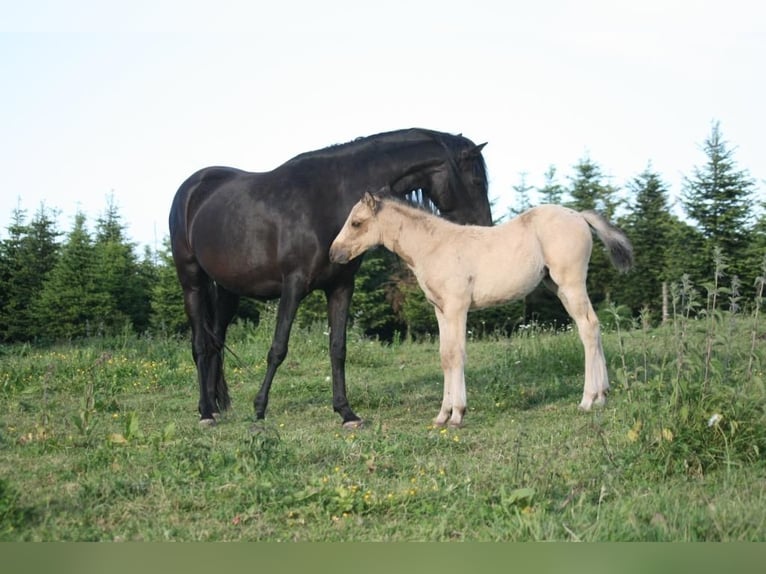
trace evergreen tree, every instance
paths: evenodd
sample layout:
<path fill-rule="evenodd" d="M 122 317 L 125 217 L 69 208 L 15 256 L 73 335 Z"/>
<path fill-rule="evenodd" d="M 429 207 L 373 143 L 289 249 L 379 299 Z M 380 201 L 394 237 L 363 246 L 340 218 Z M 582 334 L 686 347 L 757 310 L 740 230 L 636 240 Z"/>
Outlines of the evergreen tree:
<path fill-rule="evenodd" d="M 21 306 L 16 300 L 18 296 L 18 278 L 23 268 L 22 243 L 27 231 L 25 220 L 27 213 L 18 206 L 11 212 L 11 223 L 7 229 L 9 237 L 0 242 L 0 339 L 6 342 L 13 341 L 8 331 L 13 331 L 14 313 Z"/>
<path fill-rule="evenodd" d="M 28 225 L 23 223 L 23 211 L 17 210 L 13 216 L 13 222 L 9 229 L 10 236 L 3 246 L 1 260 L 2 291 L 4 300 L 0 314 L 0 332 L 2 340 L 9 342 L 33 340 L 38 334 L 31 306 L 42 290 L 43 281 L 55 264 L 58 253 L 57 240 L 60 234 L 56 228 L 55 213 L 51 212 L 42 204 Z"/>
<path fill-rule="evenodd" d="M 564 193 L 564 187 L 556 181 L 556 170 L 555 166 L 551 165 L 544 175 L 545 180 L 543 186 L 537 189 L 538 195 L 542 204 L 561 204 Z"/>
<path fill-rule="evenodd" d="M 599 212 L 612 222 L 615 222 L 617 207 L 619 203 L 617 196 L 617 188 L 604 182 L 604 177 L 599 166 L 586 156 L 575 165 L 575 174 L 570 178 L 571 184 L 568 191 L 571 200 L 565 205 L 579 211 L 593 209 Z M 587 289 L 595 308 L 602 302 L 610 298 L 610 294 L 618 279 L 618 273 L 610 262 L 608 255 L 600 242 L 594 238 L 593 250 L 589 265 Z"/>
<path fill-rule="evenodd" d="M 624 229 L 633 244 L 635 260 L 633 272 L 619 277 L 614 298 L 630 307 L 635 315 L 647 306 L 654 318 L 660 319 L 662 310 L 662 285 L 679 280 L 684 271 L 680 270 L 688 263 L 688 248 L 691 244 L 694 231 L 671 214 L 668 188 L 659 175 L 648 167 L 627 186 L 632 196 L 629 213 L 624 222 Z M 684 254 L 678 261 L 671 258 Z"/>
<path fill-rule="evenodd" d="M 184 310 L 183 292 L 178 279 L 170 248 L 169 238 L 165 237 L 162 249 L 158 252 L 157 263 L 155 267 L 151 293 L 151 305 L 150 326 L 154 332 L 161 334 L 182 334 L 188 330 L 188 320 Z"/>
<path fill-rule="evenodd" d="M 38 325 L 38 331 L 44 337 L 50 339 L 68 339 L 105 333 L 105 326 L 111 323 L 114 305 L 109 294 L 101 288 L 96 272 L 96 256 L 94 246 L 86 227 L 86 217 L 79 211 L 75 217 L 74 225 L 61 249 L 61 254 L 53 268 L 44 282 L 39 298 L 33 303 L 32 310 Z"/>
<path fill-rule="evenodd" d="M 687 214 L 695 223 L 704 238 L 704 266 L 698 272 L 697 280 L 709 280 L 712 273 L 714 247 L 720 247 L 729 265 L 729 274 L 742 275 L 747 272 L 746 266 L 748 245 L 751 240 L 754 182 L 746 171 L 738 169 L 731 150 L 723 138 L 719 123 L 715 122 L 703 146 L 708 161 L 703 167 L 695 167 L 693 177 L 685 178 L 682 193 L 682 202 Z"/>
<path fill-rule="evenodd" d="M 586 156 L 580 160 L 574 167 L 575 173 L 570 178 L 570 186 L 567 193 L 571 199 L 564 204 L 577 211 L 588 210 L 596 210 L 613 222 L 619 202 L 617 195 L 618 188 L 604 182 L 604 176 L 599 165 Z"/>
<path fill-rule="evenodd" d="M 108 332 L 118 331 L 128 323 L 137 332 L 143 332 L 148 328 L 151 305 L 150 286 L 146 266 L 139 263 L 134 250 L 135 245 L 127 240 L 125 227 L 113 196 L 109 196 L 105 213 L 97 221 L 94 249 L 95 253 L 96 274 L 100 289 L 109 296 L 114 305 L 107 327 Z"/>
<path fill-rule="evenodd" d="M 360 269 L 355 278 L 355 290 L 351 305 L 351 318 L 354 323 L 363 329 L 366 335 L 376 337 L 386 341 L 391 341 L 397 331 L 403 330 L 403 325 L 394 312 L 392 301 L 391 269 L 399 265 L 397 256 L 381 247 L 368 252 Z"/>
<path fill-rule="evenodd" d="M 522 213 L 532 207 L 532 201 L 529 193 L 534 190 L 533 186 L 528 185 L 526 179 L 526 173 L 520 173 L 520 182 L 512 187 L 515 195 L 514 205 L 508 208 L 509 216 L 513 217 Z"/>
<path fill-rule="evenodd" d="M 763 269 L 764 257 L 766 257 L 766 202 L 761 202 L 759 212 L 751 233 L 751 240 L 747 251 L 745 264 L 747 270 L 742 279 L 746 280 L 749 286 L 753 286 L 756 278 L 763 275 Z"/>

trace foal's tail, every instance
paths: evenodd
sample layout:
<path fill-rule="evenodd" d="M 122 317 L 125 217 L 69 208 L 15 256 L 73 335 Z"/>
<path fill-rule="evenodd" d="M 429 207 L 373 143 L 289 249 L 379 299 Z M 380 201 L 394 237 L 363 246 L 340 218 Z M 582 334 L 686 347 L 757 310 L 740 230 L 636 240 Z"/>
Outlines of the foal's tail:
<path fill-rule="evenodd" d="M 614 265 L 619 271 L 624 272 L 628 271 L 633 264 L 633 248 L 631 243 L 623 231 L 611 223 L 600 214 L 595 211 L 589 210 L 580 213 L 596 234 L 608 249 L 610 259 Z"/>

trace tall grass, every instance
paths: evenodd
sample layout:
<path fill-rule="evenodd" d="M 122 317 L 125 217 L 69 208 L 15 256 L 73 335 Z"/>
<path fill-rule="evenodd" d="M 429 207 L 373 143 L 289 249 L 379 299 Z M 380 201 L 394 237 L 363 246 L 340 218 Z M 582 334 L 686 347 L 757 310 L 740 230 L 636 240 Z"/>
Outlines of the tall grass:
<path fill-rule="evenodd" d="M 493 336 L 468 341 L 468 416 L 462 429 L 436 429 L 429 424 L 440 404 L 442 387 L 437 341 L 380 343 L 350 331 L 347 365 L 350 401 L 366 422 L 364 429 L 346 433 L 332 410 L 327 334 L 322 324 L 294 330 L 288 357 L 275 379 L 266 424 L 252 433 L 252 399 L 261 380 L 274 323 L 273 311 L 265 313 L 260 326 L 234 325 L 226 365 L 234 409 L 214 429 L 202 430 L 197 426 L 195 373 L 187 340 L 121 337 L 48 348 L 21 346 L 0 349 L 0 395 L 6 408 L 0 418 L 0 540 L 764 540 L 766 493 L 763 479 L 766 432 L 761 311 L 763 281 L 747 315 L 741 311 L 730 279 L 722 275 L 708 286 L 705 301 L 686 277 L 672 288 L 674 313 L 668 325 L 654 327 L 647 310 L 634 322 L 615 307 L 603 340 L 613 382 L 607 407 L 585 415 L 576 409 L 583 377 L 582 349 L 576 331 L 527 326 L 512 337 Z"/>

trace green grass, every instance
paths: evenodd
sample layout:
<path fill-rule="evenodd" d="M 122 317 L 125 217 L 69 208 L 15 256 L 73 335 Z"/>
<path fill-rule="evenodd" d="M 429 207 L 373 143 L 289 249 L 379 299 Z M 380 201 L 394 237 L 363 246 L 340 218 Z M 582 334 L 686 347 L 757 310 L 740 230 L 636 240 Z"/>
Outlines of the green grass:
<path fill-rule="evenodd" d="M 467 374 L 469 409 L 463 429 L 435 429 L 429 424 L 440 406 L 442 387 L 437 342 L 381 344 L 350 333 L 347 365 L 350 402 L 367 424 L 355 432 L 341 430 L 339 417 L 332 412 L 326 335 L 318 328 L 294 331 L 290 351 L 275 380 L 265 426 L 252 433 L 252 400 L 264 372 L 271 327 L 233 327 L 229 343 L 240 359 L 229 358 L 227 368 L 234 409 L 213 429 L 198 428 L 196 381 L 187 341 L 124 338 L 50 348 L 10 347 L 0 354 L 0 391 L 5 409 L 0 421 L 0 540 L 272 540 L 359 541 L 407 540 L 766 541 L 766 488 L 764 458 L 766 431 L 762 333 L 752 343 L 752 317 L 721 315 L 707 321 L 676 319 L 676 325 L 605 333 L 604 343 L 613 386 L 606 408 L 587 414 L 576 410 L 582 390 L 582 350 L 575 332 L 547 333 L 534 328 L 509 339 L 499 337 L 469 342 Z M 708 427 L 712 414 L 722 418 Z"/>

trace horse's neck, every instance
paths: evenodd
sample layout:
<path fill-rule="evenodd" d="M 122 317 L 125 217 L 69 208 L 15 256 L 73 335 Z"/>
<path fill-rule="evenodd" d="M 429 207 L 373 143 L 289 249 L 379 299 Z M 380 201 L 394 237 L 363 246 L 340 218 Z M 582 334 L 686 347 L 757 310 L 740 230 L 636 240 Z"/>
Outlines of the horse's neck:
<path fill-rule="evenodd" d="M 401 257 L 410 267 L 414 267 L 419 258 L 418 254 L 426 248 L 428 243 L 434 240 L 433 230 L 441 223 L 448 223 L 434 216 L 420 212 L 414 208 L 393 204 L 380 211 L 379 217 L 382 224 L 381 231 L 381 237 L 384 247 Z"/>

